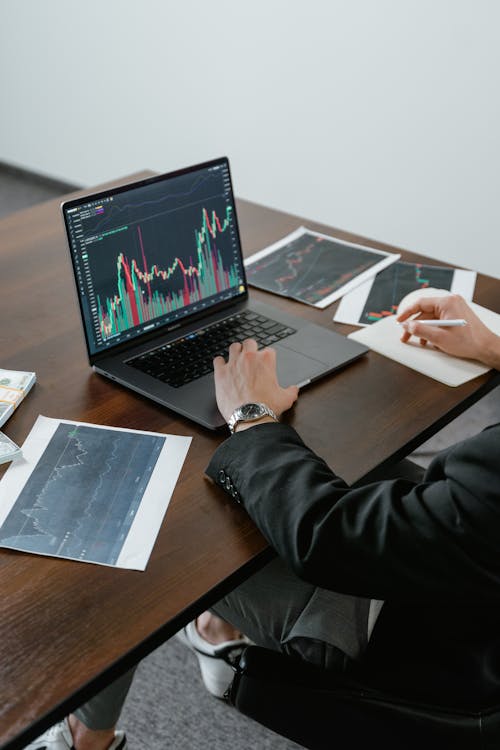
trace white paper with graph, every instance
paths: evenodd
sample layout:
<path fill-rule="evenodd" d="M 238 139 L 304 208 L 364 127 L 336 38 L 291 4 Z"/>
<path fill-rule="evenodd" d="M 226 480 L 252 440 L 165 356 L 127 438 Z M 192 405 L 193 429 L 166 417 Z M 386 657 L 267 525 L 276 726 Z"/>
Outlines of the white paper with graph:
<path fill-rule="evenodd" d="M 23 458 L 12 464 L 0 483 L 0 546 L 33 553 L 138 570 L 145 569 L 187 453 L 191 438 L 52 419 L 40 415 L 23 445 Z"/>

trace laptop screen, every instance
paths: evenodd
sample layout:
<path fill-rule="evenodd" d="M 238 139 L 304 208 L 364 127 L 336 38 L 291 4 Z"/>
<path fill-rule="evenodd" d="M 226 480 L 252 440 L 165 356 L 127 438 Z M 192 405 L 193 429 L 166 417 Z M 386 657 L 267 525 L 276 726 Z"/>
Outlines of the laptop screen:
<path fill-rule="evenodd" d="M 189 315 L 203 312 L 218 304 L 247 293 L 228 162 L 226 158 L 65 203 L 63 209 L 90 355 L 105 351 L 150 331 L 173 324 Z"/>

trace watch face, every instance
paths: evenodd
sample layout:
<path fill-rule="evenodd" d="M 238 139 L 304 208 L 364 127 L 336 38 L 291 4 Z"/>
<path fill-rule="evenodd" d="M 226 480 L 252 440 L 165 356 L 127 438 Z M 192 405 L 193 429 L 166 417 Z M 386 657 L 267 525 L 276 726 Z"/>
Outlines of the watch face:
<path fill-rule="evenodd" d="M 265 413 L 261 405 L 256 403 L 250 403 L 242 406 L 241 409 L 241 414 L 244 419 L 252 419 L 261 416 Z"/>

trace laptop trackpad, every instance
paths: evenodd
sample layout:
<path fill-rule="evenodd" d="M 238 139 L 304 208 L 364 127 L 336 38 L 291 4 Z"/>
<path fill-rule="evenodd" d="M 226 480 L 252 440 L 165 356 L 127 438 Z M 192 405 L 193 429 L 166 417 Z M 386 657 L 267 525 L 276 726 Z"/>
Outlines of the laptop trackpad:
<path fill-rule="evenodd" d="M 312 324 L 305 326 L 296 333 L 283 341 L 273 345 L 278 350 L 278 370 L 279 382 L 284 386 L 303 382 L 309 379 L 314 379 L 323 373 L 331 371 L 356 358 L 367 349 L 354 346 L 355 342 L 325 328 Z"/>
<path fill-rule="evenodd" d="M 276 351 L 277 355 L 277 371 L 279 384 L 285 387 L 292 385 L 301 384 L 316 377 L 325 371 L 325 364 L 305 356 L 291 349 L 286 348 L 280 344 L 274 344 L 273 347 Z"/>

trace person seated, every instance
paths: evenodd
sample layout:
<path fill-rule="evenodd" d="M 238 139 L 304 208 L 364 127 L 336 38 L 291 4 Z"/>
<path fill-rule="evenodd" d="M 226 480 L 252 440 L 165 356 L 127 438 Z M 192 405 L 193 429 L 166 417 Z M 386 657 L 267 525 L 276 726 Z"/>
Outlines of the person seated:
<path fill-rule="evenodd" d="M 231 662 L 248 641 L 345 674 L 359 667 L 380 688 L 425 702 L 470 707 L 497 703 L 500 697 L 500 490 L 500 423 L 438 454 L 419 483 L 396 478 L 350 488 L 319 456 L 309 449 L 292 427 L 278 420 L 294 404 L 299 394 L 297 387 L 282 388 L 277 381 L 275 352 L 271 349 L 258 350 L 254 340 L 231 344 L 227 363 L 219 356 L 213 361 L 218 406 L 227 423 L 242 404 L 263 403 L 270 413 L 252 421 L 236 421 L 233 434 L 215 452 L 205 473 L 245 509 L 279 555 L 183 630 L 179 637 L 197 654 L 206 687 L 221 698 L 232 677 Z M 399 315 L 403 342 L 414 336 L 425 346 L 434 346 L 449 354 L 478 360 L 500 370 L 500 338 L 487 329 L 460 296 L 422 297 Z M 114 728 L 132 676 L 130 672 L 29 746 L 30 750 L 125 750 L 126 738 Z M 467 326 L 450 328 L 426 326 L 425 318 L 465 318 Z"/>

